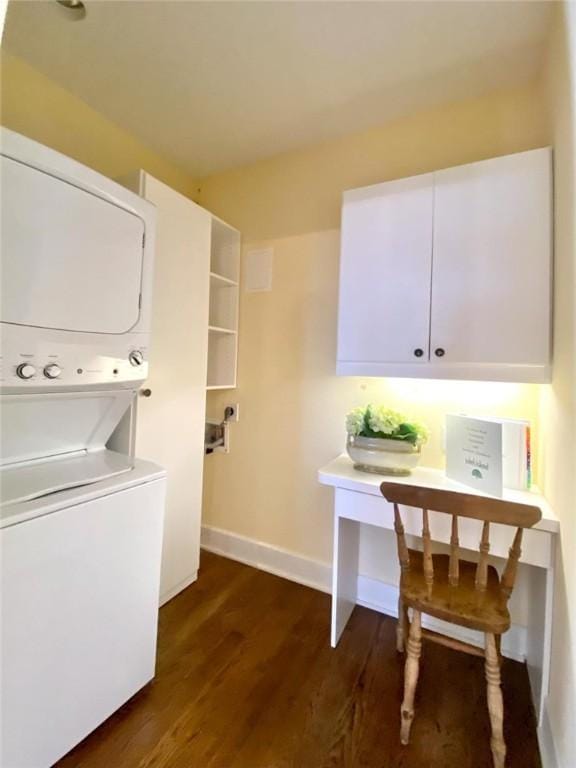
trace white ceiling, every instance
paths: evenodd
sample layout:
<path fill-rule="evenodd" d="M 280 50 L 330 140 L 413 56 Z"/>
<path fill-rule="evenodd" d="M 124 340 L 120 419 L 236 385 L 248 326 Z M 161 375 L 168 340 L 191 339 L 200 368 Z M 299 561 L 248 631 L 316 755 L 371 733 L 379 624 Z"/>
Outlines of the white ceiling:
<path fill-rule="evenodd" d="M 52 0 L 10 3 L 3 45 L 197 177 L 382 123 L 391 118 L 422 107 L 524 82 L 538 74 L 552 5 L 547 2 L 407 2 L 344 2 L 196 2 L 181 0 L 85 0 L 87 15 L 83 21 L 70 21 L 65 10 Z"/>

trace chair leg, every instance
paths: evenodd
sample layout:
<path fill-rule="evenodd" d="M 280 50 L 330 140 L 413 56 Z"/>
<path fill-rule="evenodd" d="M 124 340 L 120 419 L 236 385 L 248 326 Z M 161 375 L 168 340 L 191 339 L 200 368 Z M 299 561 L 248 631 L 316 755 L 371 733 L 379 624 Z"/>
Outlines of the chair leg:
<path fill-rule="evenodd" d="M 398 602 L 398 621 L 396 633 L 397 649 L 398 653 L 403 653 L 405 649 L 405 644 L 409 627 L 407 608 L 403 604 L 402 598 L 400 595 Z"/>
<path fill-rule="evenodd" d="M 503 701 L 501 688 L 500 667 L 495 636 L 486 632 L 485 639 L 485 666 L 487 686 L 487 696 L 492 735 L 491 740 L 491 746 L 494 768 L 504 768 L 505 764 L 506 747 L 503 736 Z"/>
<path fill-rule="evenodd" d="M 499 634 L 495 636 L 496 650 L 497 651 L 498 659 L 500 666 L 502 666 L 502 661 L 503 659 L 501 651 L 501 637 L 503 637 Z"/>
<path fill-rule="evenodd" d="M 406 745 L 409 741 L 410 731 L 414 715 L 414 699 L 419 671 L 419 661 L 421 650 L 421 616 L 420 611 L 414 610 L 409 632 L 407 646 L 407 656 L 405 666 L 404 693 L 404 697 L 401 708 L 401 729 L 400 736 L 402 745 Z"/>

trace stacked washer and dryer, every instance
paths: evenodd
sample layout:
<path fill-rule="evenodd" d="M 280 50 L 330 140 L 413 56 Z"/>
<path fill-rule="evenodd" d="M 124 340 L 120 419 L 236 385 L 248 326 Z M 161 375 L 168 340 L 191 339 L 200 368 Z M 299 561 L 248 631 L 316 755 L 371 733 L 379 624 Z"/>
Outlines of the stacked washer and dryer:
<path fill-rule="evenodd" d="M 1 130 L 1 371 L 0 375 L 1 459 L 1 751 L 0 764 L 6 768 L 43 768 L 52 765 L 154 676 L 165 481 L 163 469 L 133 456 L 135 396 L 146 377 L 150 324 L 155 212 L 153 206 L 112 181 L 70 159 L 10 131 Z M 107 448 L 113 436 L 121 451 Z"/>

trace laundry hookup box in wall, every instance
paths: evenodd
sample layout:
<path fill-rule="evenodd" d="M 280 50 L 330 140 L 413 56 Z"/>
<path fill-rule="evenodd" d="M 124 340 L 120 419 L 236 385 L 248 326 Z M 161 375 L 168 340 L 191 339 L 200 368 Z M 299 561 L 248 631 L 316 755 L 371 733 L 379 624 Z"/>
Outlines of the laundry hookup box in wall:
<path fill-rule="evenodd" d="M 446 418 L 446 473 L 447 477 L 494 496 L 502 496 L 503 488 L 526 490 L 531 487 L 531 468 L 530 421 L 490 418 L 474 418 L 463 415 L 449 414 Z"/>

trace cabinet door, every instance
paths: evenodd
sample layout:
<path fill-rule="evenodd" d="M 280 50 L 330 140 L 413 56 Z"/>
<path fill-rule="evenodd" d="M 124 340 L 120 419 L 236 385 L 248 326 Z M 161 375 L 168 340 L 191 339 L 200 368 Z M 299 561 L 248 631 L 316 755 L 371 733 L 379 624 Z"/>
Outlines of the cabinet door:
<path fill-rule="evenodd" d="M 211 216 L 209 212 L 154 178 L 144 173 L 142 195 L 157 206 L 157 231 L 154 273 L 150 373 L 146 386 L 153 390 L 150 398 L 139 397 L 136 437 L 136 453 L 138 457 L 150 459 L 165 467 L 168 475 L 161 576 L 161 601 L 168 599 L 195 579 L 198 567 L 204 450 L 210 255 Z"/>
<path fill-rule="evenodd" d="M 498 158 L 441 171 L 435 174 L 434 236 L 431 321 L 431 360 L 442 365 L 468 364 L 479 369 L 483 366 L 546 366 L 549 362 L 551 267 L 551 154 L 548 148 Z"/>
<path fill-rule="evenodd" d="M 338 373 L 378 375 L 378 363 L 405 363 L 424 364 L 428 359 L 431 261 L 432 243 L 433 175 L 425 175 L 381 184 L 345 193 L 342 218 L 338 351 Z"/>

